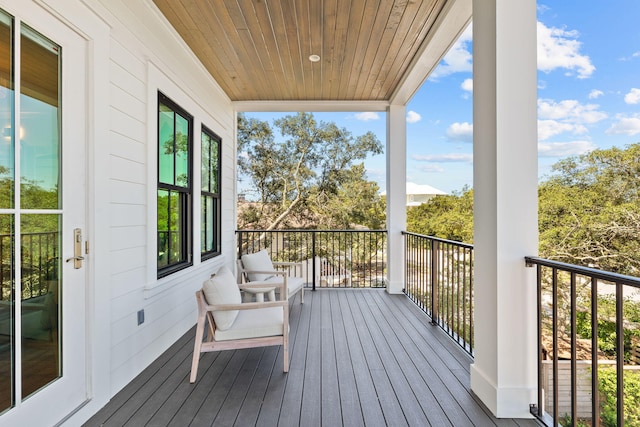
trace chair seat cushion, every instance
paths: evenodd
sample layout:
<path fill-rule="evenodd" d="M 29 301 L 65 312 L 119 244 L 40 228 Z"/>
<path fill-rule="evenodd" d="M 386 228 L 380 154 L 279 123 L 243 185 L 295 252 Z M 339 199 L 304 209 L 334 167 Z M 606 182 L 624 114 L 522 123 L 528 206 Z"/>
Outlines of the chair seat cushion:
<path fill-rule="evenodd" d="M 240 304 L 242 301 L 241 293 L 233 274 L 226 266 L 222 266 L 212 277 L 203 283 L 203 292 L 206 300 L 209 305 L 222 304 Z M 217 310 L 212 313 L 217 329 L 226 330 L 232 326 L 238 315 L 238 310 Z"/>
<path fill-rule="evenodd" d="M 287 279 L 288 297 L 294 294 L 300 290 L 304 284 L 304 279 L 299 277 L 292 277 L 288 276 Z M 269 282 L 278 283 L 282 283 L 283 278 L 280 276 L 274 276 L 264 281 Z"/>
<path fill-rule="evenodd" d="M 283 307 L 269 307 L 265 308 L 246 310 L 240 310 L 236 319 L 232 326 L 225 330 L 216 329 L 214 333 L 214 340 L 219 341 L 233 340 L 249 338 L 265 337 L 283 335 Z"/>
<path fill-rule="evenodd" d="M 241 258 L 244 269 L 248 271 L 274 271 L 275 269 L 271 260 L 266 250 L 264 249 L 252 254 L 244 254 Z M 274 275 L 266 274 L 249 273 L 247 273 L 249 281 L 263 281 L 272 277 Z"/>

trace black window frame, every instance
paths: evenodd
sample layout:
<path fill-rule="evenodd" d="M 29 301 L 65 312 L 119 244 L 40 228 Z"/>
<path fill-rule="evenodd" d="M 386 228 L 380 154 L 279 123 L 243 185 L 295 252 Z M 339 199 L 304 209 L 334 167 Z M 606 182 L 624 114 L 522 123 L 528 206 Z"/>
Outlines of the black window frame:
<path fill-rule="evenodd" d="M 160 191 L 166 191 L 170 194 L 177 194 L 179 198 L 180 213 L 179 219 L 181 234 L 179 243 L 182 256 L 178 261 L 161 265 L 161 231 L 159 225 L 160 204 L 159 202 L 156 211 L 157 251 L 157 278 L 161 278 L 193 265 L 193 145 L 194 117 L 168 97 L 161 92 L 158 92 L 157 121 L 157 136 L 156 140 L 158 152 L 157 157 L 157 187 L 156 196 L 158 200 Z M 174 178 L 174 184 L 165 183 L 161 181 L 161 156 L 162 150 L 160 123 L 161 104 L 173 111 L 174 115 L 174 133 L 176 129 L 176 114 L 188 121 L 187 156 L 187 186 L 176 185 L 176 156 L 174 156 L 173 170 Z M 169 249 L 171 240 L 171 230 L 166 230 Z M 167 202 L 167 218 L 170 218 L 171 206 Z M 176 139 L 174 135 L 174 145 Z"/>
<path fill-rule="evenodd" d="M 201 213 L 201 231 L 200 235 L 201 239 L 201 259 L 204 260 L 212 258 L 221 254 L 221 171 L 222 161 L 221 157 L 222 145 L 222 139 L 214 132 L 204 125 L 201 125 Z M 212 156 L 211 147 L 209 147 L 209 155 L 205 157 L 203 137 L 204 135 L 217 142 L 217 151 L 216 155 L 217 163 L 215 167 L 217 188 L 212 190 L 211 186 L 213 177 L 208 176 L 205 184 L 205 175 L 204 159 L 209 158 L 209 164 L 207 170 L 207 176 L 212 168 Z M 211 220 L 211 224 L 213 228 L 213 243 L 211 248 L 206 248 L 205 246 L 207 231 L 203 218 L 208 216 Z M 212 198 L 213 209 L 209 212 L 206 210 L 208 205 L 204 202 L 205 198 Z"/>

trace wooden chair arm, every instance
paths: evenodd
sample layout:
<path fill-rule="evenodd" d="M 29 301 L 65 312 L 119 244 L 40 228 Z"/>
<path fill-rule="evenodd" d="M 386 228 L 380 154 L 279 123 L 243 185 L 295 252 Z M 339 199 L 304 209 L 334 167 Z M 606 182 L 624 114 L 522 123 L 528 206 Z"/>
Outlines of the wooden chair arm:
<path fill-rule="evenodd" d="M 285 276 L 286 272 L 278 270 L 243 270 L 243 273 L 248 274 L 265 274 L 280 275 Z"/>
<path fill-rule="evenodd" d="M 283 288 L 283 281 L 279 281 L 267 282 L 259 281 L 257 282 L 249 282 L 237 285 L 241 290 L 260 289 L 264 289 L 268 288 L 270 289 L 279 288 Z M 285 279 L 286 282 L 286 276 Z"/>

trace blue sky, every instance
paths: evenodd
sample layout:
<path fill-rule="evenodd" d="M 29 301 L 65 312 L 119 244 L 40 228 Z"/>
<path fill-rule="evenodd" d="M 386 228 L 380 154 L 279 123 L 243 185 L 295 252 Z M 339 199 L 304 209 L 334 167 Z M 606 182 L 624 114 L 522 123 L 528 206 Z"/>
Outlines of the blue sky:
<path fill-rule="evenodd" d="M 538 110 L 539 176 L 542 180 L 550 171 L 551 165 L 564 157 L 582 154 L 597 148 L 621 147 L 640 141 L 640 0 L 620 0 L 609 2 L 590 0 L 550 0 L 538 2 Z M 407 181 L 432 186 L 447 192 L 459 191 L 465 186 L 473 187 L 472 132 L 472 54 L 471 28 L 468 28 L 407 106 Z M 371 129 L 384 143 L 386 120 L 384 113 L 313 113 L 318 120 L 332 121 L 358 135 Z M 369 178 L 385 189 L 385 159 L 382 155 L 369 158 L 365 162 Z M 270 121 L 282 113 L 247 113 L 251 116 Z"/>

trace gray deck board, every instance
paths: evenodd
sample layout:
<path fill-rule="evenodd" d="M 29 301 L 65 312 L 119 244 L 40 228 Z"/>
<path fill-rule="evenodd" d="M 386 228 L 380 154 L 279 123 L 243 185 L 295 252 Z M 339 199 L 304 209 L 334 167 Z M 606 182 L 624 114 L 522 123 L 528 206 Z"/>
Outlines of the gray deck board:
<path fill-rule="evenodd" d="M 373 289 L 324 289 L 307 293 L 301 306 L 298 297 L 290 303 L 290 369 L 288 374 L 282 373 L 283 353 L 280 346 L 202 354 L 196 384 L 188 383 L 193 345 L 194 328 L 182 337 L 87 422 L 86 426 L 309 426 L 477 426 L 540 426 L 535 420 L 496 420 L 469 389 L 469 373 L 471 358 L 425 316 L 408 298 Z"/>

